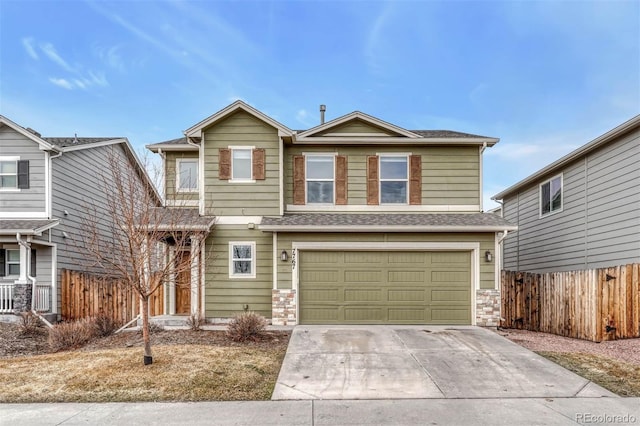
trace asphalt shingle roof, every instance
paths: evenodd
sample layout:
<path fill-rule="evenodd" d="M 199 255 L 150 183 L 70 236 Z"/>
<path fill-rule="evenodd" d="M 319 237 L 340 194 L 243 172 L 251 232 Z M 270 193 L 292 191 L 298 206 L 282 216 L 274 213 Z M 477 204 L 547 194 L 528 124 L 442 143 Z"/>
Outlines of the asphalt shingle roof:
<path fill-rule="evenodd" d="M 118 139 L 124 139 L 124 137 L 43 137 L 42 139 L 52 144 L 63 148 L 71 146 L 85 145 L 102 142 Z"/>
<path fill-rule="evenodd" d="M 392 214 L 388 213 L 380 214 L 343 214 L 319 213 L 317 214 L 289 214 L 282 217 L 264 217 L 261 223 L 261 228 L 277 227 L 282 229 L 304 227 L 312 227 L 320 229 L 325 228 L 340 228 L 357 230 L 357 228 L 382 227 L 382 228 L 413 227 L 417 229 L 426 228 L 436 230 L 440 227 L 444 230 L 454 228 L 471 231 L 475 229 L 513 229 L 514 225 L 494 214 L 487 213 L 453 214 L 446 213 L 438 214 Z"/>
<path fill-rule="evenodd" d="M 179 229 L 208 231 L 215 222 L 215 217 L 211 216 L 200 216 L 198 208 L 186 208 L 154 207 L 149 212 L 149 221 L 156 221 L 149 226 L 159 230 L 177 230 Z"/>
<path fill-rule="evenodd" d="M 18 232 L 25 234 L 33 234 L 40 230 L 45 230 L 58 224 L 58 219 L 10 219 L 8 220 L 0 220 L 0 235 L 12 235 Z"/>

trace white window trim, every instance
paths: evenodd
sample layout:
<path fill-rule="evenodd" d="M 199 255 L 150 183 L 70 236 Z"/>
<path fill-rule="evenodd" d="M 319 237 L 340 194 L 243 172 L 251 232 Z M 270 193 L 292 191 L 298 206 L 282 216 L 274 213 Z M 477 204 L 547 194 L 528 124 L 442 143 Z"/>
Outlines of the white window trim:
<path fill-rule="evenodd" d="M 310 153 L 304 154 L 305 168 L 305 205 L 322 206 L 335 206 L 336 190 L 336 185 L 335 181 L 336 171 L 336 159 L 337 153 Z M 308 198 L 308 189 L 307 182 L 308 184 L 307 173 L 307 161 L 308 157 L 333 157 L 333 171 L 331 179 L 314 179 L 311 181 L 318 182 L 333 182 L 333 198 L 331 203 L 309 203 Z"/>
<path fill-rule="evenodd" d="M 256 279 L 256 241 L 230 241 L 229 244 L 229 279 Z M 247 245 L 251 247 L 251 272 L 248 274 L 238 274 L 234 273 L 233 264 L 234 261 L 233 256 L 233 247 L 237 245 Z"/>
<path fill-rule="evenodd" d="M 200 179 L 199 180 L 200 173 L 200 166 L 198 158 L 177 158 L 175 166 L 176 184 L 176 193 L 199 193 Z M 196 170 L 198 175 L 196 182 L 196 188 L 181 188 L 180 183 L 180 167 L 182 162 L 188 162 L 196 164 Z"/>
<path fill-rule="evenodd" d="M 394 205 L 409 205 L 409 185 L 410 181 L 409 177 L 410 173 L 410 162 L 409 158 L 411 154 L 403 153 L 378 153 L 378 187 L 379 205 L 387 206 Z M 382 157 L 393 157 L 406 158 L 407 170 L 406 180 L 394 179 L 384 179 L 385 182 L 398 182 L 402 181 L 406 182 L 406 195 L 404 203 L 382 203 L 382 182 L 383 182 L 381 170 Z"/>
<path fill-rule="evenodd" d="M 6 249 L 5 250 L 5 264 L 1 266 L 3 266 L 5 272 L 4 277 L 5 279 L 10 278 L 18 278 L 20 274 L 20 272 L 17 274 L 10 274 L 9 271 L 9 265 L 13 264 L 17 264 L 19 267 L 21 263 L 20 260 L 20 256 L 19 257 L 18 255 L 18 260 L 16 263 L 15 261 L 11 262 L 9 260 L 9 251 L 17 251 L 19 255 L 20 255 L 20 249 L 18 248 L 8 248 Z"/>
<path fill-rule="evenodd" d="M 564 192 L 564 185 L 563 172 L 540 183 L 538 189 L 538 193 L 539 209 L 538 207 L 539 218 L 545 218 L 562 212 L 564 208 L 565 195 Z M 559 209 L 551 211 L 547 213 L 543 213 L 542 210 L 543 203 L 542 196 L 542 186 L 552 181 L 557 178 L 560 178 L 561 201 L 561 205 Z M 550 189 L 550 196 L 551 194 L 551 187 Z"/>
<path fill-rule="evenodd" d="M 0 161 L 3 162 L 12 162 L 12 161 L 16 163 L 16 174 L 15 172 L 16 180 L 16 187 L 14 188 L 15 187 L 4 188 L 0 187 L 0 192 L 20 192 L 21 190 L 18 186 L 18 162 L 21 158 L 18 156 L 0 156 Z"/>
<path fill-rule="evenodd" d="M 231 183 L 249 183 L 247 184 L 257 183 L 253 176 L 253 152 L 256 146 L 228 146 L 228 148 L 231 152 L 230 157 L 230 162 L 231 168 L 230 179 L 226 182 Z M 251 178 L 247 179 L 246 178 L 234 179 L 233 174 L 234 165 L 233 154 L 233 150 L 249 150 L 250 154 L 250 166 Z"/>

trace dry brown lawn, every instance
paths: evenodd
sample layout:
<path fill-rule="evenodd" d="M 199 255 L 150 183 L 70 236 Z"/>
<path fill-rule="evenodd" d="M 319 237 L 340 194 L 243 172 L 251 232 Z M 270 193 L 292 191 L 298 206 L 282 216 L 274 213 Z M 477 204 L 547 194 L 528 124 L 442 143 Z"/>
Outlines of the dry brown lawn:
<path fill-rule="evenodd" d="M 153 335 L 153 365 L 142 366 L 143 351 L 138 333 L 124 333 L 95 341 L 86 347 L 78 350 L 34 355 L 18 356 L 13 353 L 0 359 L 0 402 L 81 402 L 259 400 L 269 399 L 276 381 L 289 338 L 289 332 L 267 332 L 261 341 L 242 344 L 229 342 L 221 331 L 162 331 Z"/>

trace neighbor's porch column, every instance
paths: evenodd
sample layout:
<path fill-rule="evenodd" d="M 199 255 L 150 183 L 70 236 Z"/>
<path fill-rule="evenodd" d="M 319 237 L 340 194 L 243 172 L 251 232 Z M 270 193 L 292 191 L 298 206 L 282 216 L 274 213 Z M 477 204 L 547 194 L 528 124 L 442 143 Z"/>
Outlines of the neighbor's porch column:
<path fill-rule="evenodd" d="M 27 273 L 29 265 L 29 249 L 22 244 L 19 245 L 20 253 L 20 271 L 18 279 L 13 283 L 18 284 L 29 284 L 27 277 Z"/>
<path fill-rule="evenodd" d="M 199 305 L 200 305 L 199 300 L 200 292 L 203 291 L 200 287 L 201 280 L 200 273 L 200 255 L 202 251 L 203 238 L 199 235 L 192 235 L 190 238 L 190 265 L 191 269 L 190 274 L 190 284 L 191 294 L 190 303 L 191 307 L 190 310 L 192 314 L 196 314 L 200 312 Z"/>

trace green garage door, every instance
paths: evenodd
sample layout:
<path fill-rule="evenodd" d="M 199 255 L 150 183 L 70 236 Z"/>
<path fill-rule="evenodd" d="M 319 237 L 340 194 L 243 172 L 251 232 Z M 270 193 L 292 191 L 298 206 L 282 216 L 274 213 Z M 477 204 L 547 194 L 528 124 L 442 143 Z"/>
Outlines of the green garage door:
<path fill-rule="evenodd" d="M 300 251 L 299 294 L 300 324 L 471 324 L 471 277 L 469 252 L 412 252 L 396 251 L 388 252 L 366 251 Z"/>

